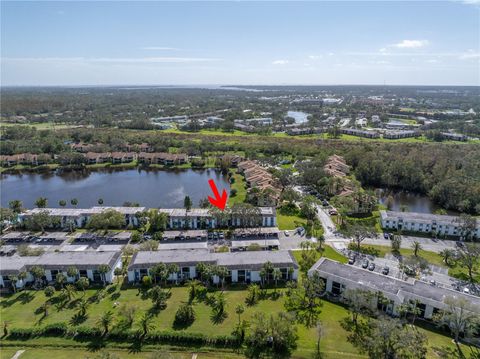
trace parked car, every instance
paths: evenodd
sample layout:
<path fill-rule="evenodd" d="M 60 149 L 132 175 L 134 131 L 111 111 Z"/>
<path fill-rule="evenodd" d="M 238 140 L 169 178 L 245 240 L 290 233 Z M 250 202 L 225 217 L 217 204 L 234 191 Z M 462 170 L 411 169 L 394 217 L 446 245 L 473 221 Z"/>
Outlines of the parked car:
<path fill-rule="evenodd" d="M 289 236 L 289 232 L 286 230 L 285 229 L 284 234 L 285 236 Z"/>
<path fill-rule="evenodd" d="M 457 247 L 463 248 L 464 247 L 464 243 L 460 241 L 457 241 L 456 244 Z"/>
<path fill-rule="evenodd" d="M 334 209 L 332 209 L 328 211 L 329 215 L 337 215 L 338 214 L 336 210 Z"/>
<path fill-rule="evenodd" d="M 385 239 L 389 239 L 389 233 L 384 232 L 386 233 L 383 234 L 384 238 Z"/>
<path fill-rule="evenodd" d="M 368 267 L 368 270 L 372 271 L 374 270 L 376 265 L 375 264 L 374 262 L 371 262 Z"/>
<path fill-rule="evenodd" d="M 389 267 L 388 266 L 384 266 L 386 267 L 383 267 L 382 272 L 382 274 L 387 275 L 388 275 L 389 271 Z"/>
<path fill-rule="evenodd" d="M 367 269 L 369 265 L 369 261 L 368 260 L 364 260 L 362 263 L 362 268 L 366 269 L 366 267 Z"/>
<path fill-rule="evenodd" d="M 348 264 L 353 265 L 355 262 L 355 257 L 351 256 L 353 257 L 349 257 Z"/>

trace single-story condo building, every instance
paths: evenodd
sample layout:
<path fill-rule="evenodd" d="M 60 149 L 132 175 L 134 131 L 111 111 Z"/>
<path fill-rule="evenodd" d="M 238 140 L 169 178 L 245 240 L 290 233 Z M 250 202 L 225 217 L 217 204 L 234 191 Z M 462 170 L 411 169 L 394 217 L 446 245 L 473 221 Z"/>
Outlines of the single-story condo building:
<path fill-rule="evenodd" d="M 37 257 L 29 256 L 21 257 L 16 255 L 9 257 L 3 257 L 0 263 L 0 287 L 7 287 L 12 286 L 11 277 L 16 276 L 21 272 L 27 272 L 26 280 L 17 280 L 16 287 L 21 288 L 27 283 L 32 282 L 34 278 L 29 271 L 33 266 L 39 266 L 45 270 L 45 276 L 42 281 L 49 283 L 55 282 L 56 277 L 59 273 L 63 273 L 67 278 L 67 282 L 73 282 L 77 278 L 68 277 L 67 272 L 69 267 L 75 267 L 78 271 L 78 276 L 87 278 L 92 282 L 103 282 L 102 275 L 98 270 L 101 265 L 107 265 L 109 269 L 104 278 L 106 282 L 111 283 L 113 279 L 115 268 L 120 268 L 122 264 L 120 251 L 75 251 L 71 252 L 47 252 L 42 255 Z"/>
<path fill-rule="evenodd" d="M 296 280 L 298 276 L 298 265 L 292 254 L 288 251 L 225 252 L 219 253 L 212 253 L 207 250 L 197 249 L 183 250 L 139 251 L 133 255 L 128 271 L 128 278 L 129 282 L 139 282 L 145 276 L 150 275 L 150 269 L 155 265 L 160 263 L 169 264 L 176 264 L 179 268 L 179 272 L 171 275 L 169 279 L 171 281 L 185 280 L 197 278 L 196 265 L 200 263 L 222 266 L 228 268 L 228 274 L 224 281 L 235 283 L 248 283 L 261 281 L 260 272 L 264 263 L 271 262 L 274 268 L 279 268 L 282 274 L 282 280 Z M 219 283 L 219 278 L 214 275 L 213 282 Z"/>
<path fill-rule="evenodd" d="M 428 283 L 411 278 L 406 281 L 374 272 L 358 267 L 340 263 L 324 257 L 322 257 L 313 265 L 308 274 L 310 277 L 315 271 L 324 280 L 326 292 L 341 296 L 344 291 L 348 289 L 361 289 L 369 291 L 373 293 L 382 293 L 387 300 L 387 304 L 376 303 L 377 307 L 390 315 L 399 316 L 399 308 L 402 304 L 416 302 L 420 312 L 419 318 L 431 319 L 433 315 L 446 308 L 445 299 L 449 297 L 460 298 L 464 298 L 480 311 L 480 298 L 472 295 L 446 288 L 432 285 Z"/>
<path fill-rule="evenodd" d="M 463 235 L 461 225 L 462 219 L 458 216 L 430 214 L 426 213 L 402 212 L 381 210 L 380 212 L 381 224 L 384 229 L 391 230 L 399 230 L 415 232 L 433 233 L 434 232 L 438 235 L 454 236 L 459 237 Z M 480 222 L 477 218 L 476 223 L 476 228 L 472 235 L 480 239 Z"/>

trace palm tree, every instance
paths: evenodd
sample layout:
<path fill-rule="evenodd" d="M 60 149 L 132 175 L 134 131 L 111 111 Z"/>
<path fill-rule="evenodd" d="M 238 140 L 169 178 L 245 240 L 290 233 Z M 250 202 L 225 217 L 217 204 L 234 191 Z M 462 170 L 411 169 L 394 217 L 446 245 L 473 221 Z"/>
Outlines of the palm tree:
<path fill-rule="evenodd" d="M 179 272 L 179 266 L 175 264 L 168 264 L 167 267 L 167 274 L 165 278 L 165 283 L 166 285 L 166 281 L 170 275 L 174 274 Z M 177 277 L 178 279 L 178 276 Z"/>
<path fill-rule="evenodd" d="M 37 266 L 33 266 L 30 270 L 30 272 L 34 278 L 35 282 L 35 286 L 37 287 L 40 282 L 45 275 L 45 270 L 41 267 Z"/>
<path fill-rule="evenodd" d="M 11 282 L 12 288 L 14 293 L 16 293 L 17 288 L 16 285 L 19 279 L 18 276 L 14 275 L 10 276 L 9 277 L 9 278 Z"/>
<path fill-rule="evenodd" d="M 67 284 L 63 289 L 62 292 L 68 299 L 69 302 L 76 294 L 76 290 L 75 286 L 71 284 Z"/>
<path fill-rule="evenodd" d="M 449 265 L 450 267 L 451 263 L 449 263 L 449 260 L 455 257 L 455 251 L 447 248 L 447 249 L 442 250 L 439 254 L 442 256 L 443 260 L 448 267 Z"/>
<path fill-rule="evenodd" d="M 99 198 L 97 202 L 100 206 L 103 205 L 104 201 L 102 198 Z"/>
<path fill-rule="evenodd" d="M 78 269 L 76 267 L 72 266 L 67 268 L 67 276 L 76 280 L 79 273 Z"/>
<path fill-rule="evenodd" d="M 20 280 L 21 280 L 23 284 L 28 275 L 26 271 L 22 271 L 20 272 L 19 272 L 17 276 L 19 281 Z"/>
<path fill-rule="evenodd" d="M 65 207 L 66 205 L 66 201 L 65 200 L 61 200 L 60 199 L 59 204 L 61 207 Z"/>
<path fill-rule="evenodd" d="M 235 312 L 238 316 L 238 325 L 240 325 L 241 321 L 241 316 L 244 312 L 245 311 L 245 307 L 241 304 L 238 304 L 235 309 Z"/>
<path fill-rule="evenodd" d="M 106 274 L 110 271 L 110 267 L 108 265 L 104 264 L 101 265 L 97 268 L 99 269 L 97 269 L 100 274 L 102 279 L 103 285 L 104 287 L 106 284 Z"/>
<path fill-rule="evenodd" d="M 77 206 L 78 204 L 78 200 L 77 198 L 73 198 L 72 200 L 71 198 L 71 202 L 70 200 L 72 206 Z"/>
<path fill-rule="evenodd" d="M 418 257 L 418 252 L 423 249 L 421 245 L 418 241 L 414 241 L 412 244 L 412 248 L 414 252 L 414 256 L 417 257 Z"/>
<path fill-rule="evenodd" d="M 84 317 L 86 316 L 87 308 L 88 310 L 89 303 L 85 298 L 81 298 L 77 304 L 78 312 L 79 316 Z"/>
<path fill-rule="evenodd" d="M 22 201 L 18 200 L 11 200 L 13 201 L 9 201 L 9 207 L 14 213 L 18 214 L 22 212 L 22 209 L 23 205 Z"/>
<path fill-rule="evenodd" d="M 83 296 L 85 295 L 85 291 L 88 287 L 89 286 L 89 282 L 88 278 L 84 277 L 82 277 L 78 279 L 76 283 L 77 287 L 83 291 Z"/>
<path fill-rule="evenodd" d="M 97 322 L 97 325 L 103 327 L 104 331 L 103 336 L 104 336 L 108 333 L 110 325 L 112 324 L 113 320 L 113 315 L 112 311 L 107 311 L 101 316 Z"/>
<path fill-rule="evenodd" d="M 43 208 L 47 207 L 48 202 L 47 198 L 43 197 L 39 197 L 35 202 L 35 205 L 39 208 Z"/>
<path fill-rule="evenodd" d="M 66 277 L 63 273 L 58 273 L 56 277 L 56 283 L 61 287 L 59 288 L 63 288 L 64 283 L 65 283 L 67 278 Z"/>
<path fill-rule="evenodd" d="M 142 330 L 142 338 L 143 338 L 147 335 L 149 331 L 153 330 L 155 327 L 151 322 L 152 318 L 150 314 L 147 311 L 140 319 L 139 324 Z"/>
<path fill-rule="evenodd" d="M 282 274 L 280 269 L 278 268 L 274 268 L 273 273 L 273 278 L 275 285 L 275 292 L 277 289 L 277 284 L 279 279 L 281 278 Z"/>

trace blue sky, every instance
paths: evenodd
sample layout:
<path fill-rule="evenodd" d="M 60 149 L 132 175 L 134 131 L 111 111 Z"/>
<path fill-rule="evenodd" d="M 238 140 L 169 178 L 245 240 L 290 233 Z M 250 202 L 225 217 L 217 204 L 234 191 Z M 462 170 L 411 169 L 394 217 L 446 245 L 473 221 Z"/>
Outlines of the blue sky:
<path fill-rule="evenodd" d="M 92 2 L 38 2 L 1 1 L 1 85 L 115 85 L 136 84 L 140 85 L 249 84 L 386 84 L 417 85 L 480 85 L 480 3 L 476 0 L 459 2 L 449 1 L 435 2 L 378 2 Z"/>

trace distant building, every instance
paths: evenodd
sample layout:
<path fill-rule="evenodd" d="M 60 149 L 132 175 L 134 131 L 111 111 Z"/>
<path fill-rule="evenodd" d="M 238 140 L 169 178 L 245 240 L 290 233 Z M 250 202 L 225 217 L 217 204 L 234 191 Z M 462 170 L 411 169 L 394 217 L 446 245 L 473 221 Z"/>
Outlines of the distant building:
<path fill-rule="evenodd" d="M 444 138 L 448 140 L 459 141 L 467 141 L 468 139 L 468 137 L 466 135 L 449 132 L 442 132 L 441 134 Z"/>
<path fill-rule="evenodd" d="M 376 308 L 392 316 L 400 316 L 399 308 L 404 304 L 411 303 L 417 303 L 417 307 L 420 312 L 417 318 L 430 319 L 436 314 L 448 307 L 444 300 L 447 298 L 462 298 L 480 310 L 480 298 L 472 295 L 467 294 L 447 288 L 432 285 L 428 283 L 410 278 L 406 281 L 388 276 L 355 266 L 340 263 L 324 257 L 323 257 L 312 266 L 307 275 L 312 276 L 315 272 L 324 280 L 326 292 L 336 295 L 341 297 L 345 290 L 352 289 L 360 289 L 370 291 L 377 300 L 377 301 L 371 304 Z M 377 299 L 380 292 L 387 301 L 386 303 L 380 303 Z"/>
<path fill-rule="evenodd" d="M 343 134 L 345 134 L 353 136 L 368 138 L 378 138 L 380 137 L 379 133 L 378 133 L 374 131 L 360 130 L 352 128 L 341 128 L 340 131 Z"/>
<path fill-rule="evenodd" d="M 459 237 L 462 236 L 461 219 L 457 216 L 429 214 L 425 213 L 403 212 L 390 211 L 380 210 L 381 225 L 385 230 L 397 230 L 428 233 L 435 233 L 438 235 L 443 235 Z M 480 221 L 477 219 L 476 229 L 473 235 L 480 239 Z"/>
<path fill-rule="evenodd" d="M 421 134 L 417 131 L 413 131 L 406 130 L 402 131 L 387 131 L 383 134 L 383 138 L 388 139 L 397 139 L 415 137 L 419 137 L 420 135 Z"/>

